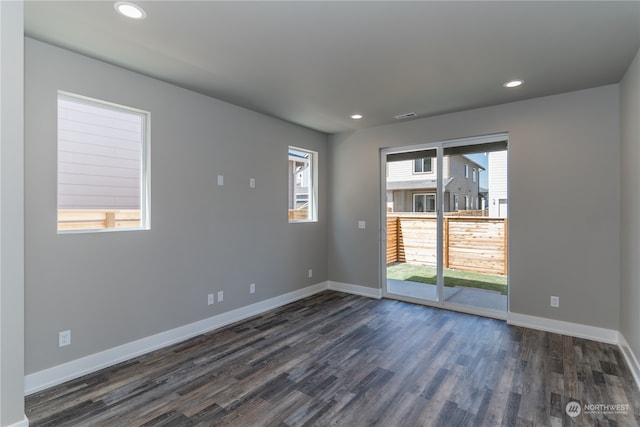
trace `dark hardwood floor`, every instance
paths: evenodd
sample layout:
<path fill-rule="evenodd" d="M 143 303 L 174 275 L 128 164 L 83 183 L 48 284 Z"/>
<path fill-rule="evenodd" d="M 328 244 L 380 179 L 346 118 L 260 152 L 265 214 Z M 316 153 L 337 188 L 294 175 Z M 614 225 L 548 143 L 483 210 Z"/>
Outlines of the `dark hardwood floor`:
<path fill-rule="evenodd" d="M 390 300 L 375 300 L 334 292 L 325 292 L 233 325 L 154 352 L 27 397 L 26 410 L 31 426 L 331 426 L 592 426 L 636 426 L 640 418 L 640 394 L 617 346 L 506 325 L 505 322 Z M 575 417 L 568 416 L 564 407 L 573 399 L 585 405 L 620 404 L 619 415 L 592 405 Z"/>

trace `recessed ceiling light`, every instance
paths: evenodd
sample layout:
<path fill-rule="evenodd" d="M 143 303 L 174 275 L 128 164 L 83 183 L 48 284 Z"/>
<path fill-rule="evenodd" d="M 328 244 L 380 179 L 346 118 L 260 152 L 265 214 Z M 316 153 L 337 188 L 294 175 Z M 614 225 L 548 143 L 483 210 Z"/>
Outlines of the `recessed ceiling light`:
<path fill-rule="evenodd" d="M 360 114 L 352 114 L 354 115 L 349 116 L 353 119 L 357 120 L 362 118 L 364 117 Z"/>
<path fill-rule="evenodd" d="M 143 19 L 147 16 L 144 10 L 138 6 L 130 2 L 126 1 L 119 1 L 114 4 L 114 8 L 121 14 L 127 17 L 134 19 Z"/>
<path fill-rule="evenodd" d="M 504 87 L 508 88 L 512 88 L 517 87 L 523 84 L 523 81 L 521 80 L 511 80 L 513 81 L 509 81 L 503 84 Z"/>

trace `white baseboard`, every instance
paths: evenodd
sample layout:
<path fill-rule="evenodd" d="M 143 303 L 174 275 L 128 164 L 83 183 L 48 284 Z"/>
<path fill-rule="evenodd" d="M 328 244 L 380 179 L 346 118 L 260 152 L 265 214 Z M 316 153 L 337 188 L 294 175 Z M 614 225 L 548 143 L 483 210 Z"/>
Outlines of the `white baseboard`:
<path fill-rule="evenodd" d="M 620 331 L 618 334 L 618 345 L 631 371 L 635 381 L 637 387 L 640 389 L 640 364 L 633 351 L 629 345 L 627 341 Z"/>
<path fill-rule="evenodd" d="M 328 289 L 378 299 L 382 299 L 382 290 L 363 286 L 331 281 L 326 281 L 224 313 L 119 346 L 34 373 L 25 376 L 25 396 L 147 353 L 251 317 L 310 296 Z M 640 364 L 624 338 L 618 331 L 568 322 L 510 312 L 506 315 L 508 324 L 604 342 L 618 345 L 631 369 L 635 380 L 640 389 Z M 28 427 L 29 423 L 26 417 L 22 421 L 9 427 Z"/>
<path fill-rule="evenodd" d="M 24 415 L 22 420 L 15 423 L 9 425 L 8 427 L 29 427 L 29 423 L 28 418 Z"/>
<path fill-rule="evenodd" d="M 248 318 L 287 304 L 307 297 L 328 289 L 328 282 L 323 282 L 227 312 L 135 341 L 37 372 L 25 376 L 25 396 L 70 380 L 141 355 L 185 340 L 196 336 Z"/>
<path fill-rule="evenodd" d="M 614 330 L 585 325 L 569 322 L 556 320 L 516 313 L 510 312 L 507 315 L 507 323 L 511 325 L 519 326 L 576 337 L 613 344 L 618 344 L 618 331 Z"/>
<path fill-rule="evenodd" d="M 367 297 L 377 299 L 382 299 L 382 290 L 363 286 L 332 281 L 328 281 L 328 289 Z"/>

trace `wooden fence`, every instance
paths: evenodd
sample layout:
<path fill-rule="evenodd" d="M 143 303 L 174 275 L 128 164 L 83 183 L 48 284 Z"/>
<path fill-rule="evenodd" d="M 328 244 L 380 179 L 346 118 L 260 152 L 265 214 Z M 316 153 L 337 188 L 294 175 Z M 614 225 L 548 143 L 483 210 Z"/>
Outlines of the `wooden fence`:
<path fill-rule="evenodd" d="M 309 214 L 308 209 L 304 208 L 305 209 L 289 209 L 288 214 L 288 218 L 290 221 L 293 220 L 304 220 L 308 219 Z"/>
<path fill-rule="evenodd" d="M 443 217 L 443 263 L 445 268 L 488 274 L 507 275 L 507 218 L 473 217 Z M 407 262 L 431 266 L 436 266 L 437 221 L 435 217 L 397 216 L 387 215 L 387 248 L 386 253 L 387 263 L 402 262 Z"/>
<path fill-rule="evenodd" d="M 140 210 L 88 210 L 69 209 L 67 210 L 58 210 L 58 230 L 84 230 L 95 229 L 118 228 L 132 228 L 139 227 L 141 222 Z"/>

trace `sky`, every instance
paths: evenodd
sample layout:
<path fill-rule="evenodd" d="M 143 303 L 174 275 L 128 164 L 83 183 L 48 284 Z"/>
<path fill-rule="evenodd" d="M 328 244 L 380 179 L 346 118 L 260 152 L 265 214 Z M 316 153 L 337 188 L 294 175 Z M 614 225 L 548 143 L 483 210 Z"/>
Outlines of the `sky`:
<path fill-rule="evenodd" d="M 488 157 L 487 153 L 475 153 L 473 154 L 466 154 L 466 156 L 480 165 L 486 169 L 479 172 L 479 176 L 480 180 L 480 187 L 488 190 Z"/>

